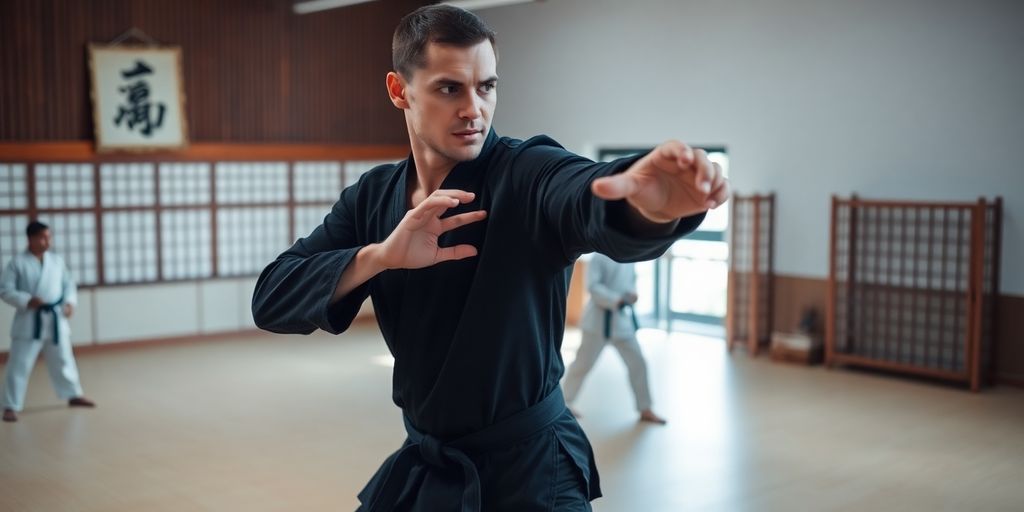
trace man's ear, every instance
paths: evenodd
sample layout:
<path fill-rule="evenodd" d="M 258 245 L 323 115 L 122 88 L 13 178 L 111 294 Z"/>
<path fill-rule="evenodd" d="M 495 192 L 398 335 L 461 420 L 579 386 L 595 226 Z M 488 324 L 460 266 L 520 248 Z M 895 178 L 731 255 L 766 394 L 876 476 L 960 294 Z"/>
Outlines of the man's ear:
<path fill-rule="evenodd" d="M 393 104 L 398 108 L 403 110 L 409 108 L 409 102 L 406 95 L 406 84 L 403 78 L 396 72 L 392 71 L 387 74 L 386 79 L 386 84 L 389 96 Z"/>

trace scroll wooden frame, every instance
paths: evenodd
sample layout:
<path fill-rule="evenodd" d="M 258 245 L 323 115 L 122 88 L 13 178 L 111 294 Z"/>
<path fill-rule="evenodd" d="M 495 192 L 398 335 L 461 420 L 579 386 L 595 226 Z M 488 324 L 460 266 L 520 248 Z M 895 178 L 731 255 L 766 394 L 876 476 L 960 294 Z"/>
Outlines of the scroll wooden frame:
<path fill-rule="evenodd" d="M 90 96 L 93 113 L 93 119 L 95 134 L 95 148 L 97 153 L 115 153 L 120 152 L 137 153 L 182 150 L 189 146 L 189 135 L 185 104 L 187 100 L 184 85 L 181 47 L 172 45 L 162 46 L 140 45 L 109 45 L 92 43 L 88 45 L 88 66 L 90 74 Z M 106 141 L 101 117 L 104 113 L 99 96 L 99 85 L 97 75 L 96 52 L 118 52 L 143 54 L 171 53 L 174 61 L 174 75 L 176 83 L 175 87 L 178 97 L 177 105 L 168 106 L 176 110 L 180 122 L 177 128 L 179 132 L 178 144 L 140 144 L 124 145 L 112 144 Z"/>

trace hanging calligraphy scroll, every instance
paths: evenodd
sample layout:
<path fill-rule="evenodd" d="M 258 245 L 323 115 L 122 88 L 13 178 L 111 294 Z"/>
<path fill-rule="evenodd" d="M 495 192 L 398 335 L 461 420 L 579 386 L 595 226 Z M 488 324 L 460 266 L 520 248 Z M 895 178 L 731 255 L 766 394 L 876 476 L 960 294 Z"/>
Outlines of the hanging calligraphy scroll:
<path fill-rule="evenodd" d="M 176 46 L 136 46 L 91 44 L 87 50 L 90 68 L 97 152 L 183 149 L 188 142 L 186 121 L 184 111 L 184 93 L 181 72 L 181 48 Z"/>

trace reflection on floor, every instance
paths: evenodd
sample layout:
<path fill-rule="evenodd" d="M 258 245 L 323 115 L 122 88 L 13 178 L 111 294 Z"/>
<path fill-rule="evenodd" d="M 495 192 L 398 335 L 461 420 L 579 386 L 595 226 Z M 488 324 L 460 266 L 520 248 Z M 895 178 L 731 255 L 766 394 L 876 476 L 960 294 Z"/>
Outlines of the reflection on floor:
<path fill-rule="evenodd" d="M 670 419 L 666 427 L 637 425 L 624 367 L 613 350 L 605 351 L 586 383 L 578 403 L 583 425 L 594 444 L 602 474 L 605 497 L 593 503 L 596 511 L 955 510 L 1020 510 L 1024 499 L 1024 389 L 996 388 L 977 396 L 955 388 L 883 376 L 783 365 L 724 353 L 721 340 L 644 330 L 641 340 L 650 365 L 656 410 Z M 386 455 L 404 438 L 397 408 L 390 403 L 390 360 L 374 326 L 359 326 L 346 336 L 269 337 L 124 349 L 80 356 L 79 362 L 87 394 L 100 402 L 97 410 L 69 410 L 54 398 L 43 366 L 33 372 L 26 409 L 18 423 L 0 425 L 0 511 L 191 511 L 352 510 L 356 504 L 354 496 Z M 565 346 L 569 358 L 578 342 L 578 333 L 568 333 Z"/>

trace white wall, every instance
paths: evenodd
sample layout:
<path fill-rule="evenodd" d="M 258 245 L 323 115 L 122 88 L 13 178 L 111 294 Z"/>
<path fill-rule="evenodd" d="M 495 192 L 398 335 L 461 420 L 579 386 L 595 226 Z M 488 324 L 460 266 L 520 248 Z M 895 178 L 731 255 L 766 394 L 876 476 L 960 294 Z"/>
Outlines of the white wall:
<path fill-rule="evenodd" d="M 77 310 L 71 320 L 72 343 L 78 346 L 172 337 L 182 337 L 213 333 L 241 331 L 255 328 L 249 308 L 255 278 L 241 278 L 161 284 L 102 287 L 79 290 Z M 0 302 L 0 351 L 8 351 L 10 346 L 9 330 L 15 309 Z"/>
<path fill-rule="evenodd" d="M 72 344 L 78 346 L 244 331 L 256 329 L 250 309 L 256 278 L 233 278 L 174 283 L 100 287 L 79 290 L 77 310 L 71 320 Z M 8 352 L 11 342 L 9 335 L 14 309 L 5 303 L 0 302 L 0 352 Z M 372 304 L 367 299 L 358 315 L 362 318 L 373 318 Z"/>
<path fill-rule="evenodd" d="M 482 10 L 478 13 L 498 32 L 500 86 L 495 125 L 500 134 L 523 137 L 546 132 L 571 150 L 590 155 L 598 145 L 652 145 L 672 137 L 697 144 L 724 144 L 728 148 L 734 188 L 742 193 L 778 192 L 777 272 L 821 278 L 828 274 L 829 196 L 856 193 L 865 198 L 976 200 L 978 196 L 1002 195 L 1005 201 L 1002 291 L 1024 295 L 1024 276 L 1014 264 L 1024 259 L 1024 29 L 1024 1 L 892 0 L 549 0 L 545 2 Z"/>

